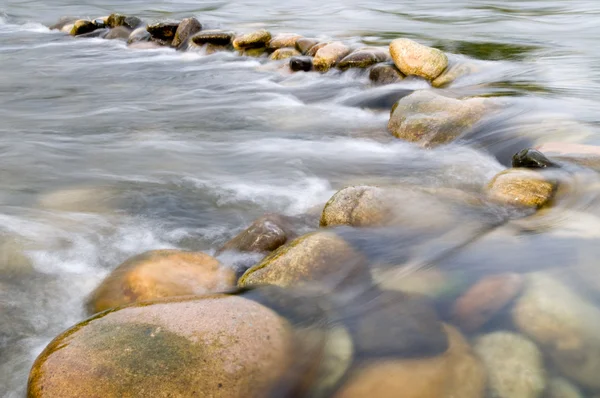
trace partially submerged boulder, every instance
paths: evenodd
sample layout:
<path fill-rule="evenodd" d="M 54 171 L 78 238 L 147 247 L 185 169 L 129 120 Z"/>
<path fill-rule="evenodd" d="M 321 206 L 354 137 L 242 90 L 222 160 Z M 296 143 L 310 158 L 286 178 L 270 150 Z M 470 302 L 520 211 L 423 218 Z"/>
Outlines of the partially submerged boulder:
<path fill-rule="evenodd" d="M 288 59 L 294 57 L 300 56 L 301 54 L 294 48 L 279 48 L 272 53 L 269 58 L 272 60 L 281 60 Z"/>
<path fill-rule="evenodd" d="M 522 169 L 508 169 L 495 176 L 490 182 L 486 188 L 486 192 L 491 199 L 497 202 L 521 207 L 538 208 L 548 204 L 553 197 L 556 190 L 556 183 L 548 179 L 542 174 L 532 170 Z"/>
<path fill-rule="evenodd" d="M 308 51 L 313 47 L 318 44 L 319 44 L 319 40 L 318 39 L 310 38 L 300 38 L 296 40 L 296 44 L 295 46 L 298 51 L 305 55 L 307 55 Z"/>
<path fill-rule="evenodd" d="M 119 26 L 110 30 L 104 38 L 110 40 L 114 40 L 114 39 L 127 41 L 133 31 L 124 26 Z"/>
<path fill-rule="evenodd" d="M 94 31 L 99 28 L 98 27 L 93 21 L 87 20 L 82 20 L 77 20 L 74 24 L 69 33 L 73 36 L 78 36 L 86 34 Z"/>
<path fill-rule="evenodd" d="M 478 122 L 491 107 L 489 100 L 482 98 L 473 98 L 461 100 L 445 97 L 428 90 L 419 90 L 401 99 L 392 110 L 387 129 L 396 137 L 410 142 L 414 142 L 426 147 L 430 147 L 451 142 L 467 131 L 477 122 Z"/>
<path fill-rule="evenodd" d="M 136 302 L 166 297 L 203 294 L 231 289 L 235 284 L 236 279 L 234 270 L 223 266 L 214 258 L 201 252 L 188 252 L 176 250 L 156 250 L 143 253 L 129 259 L 120 265 L 98 286 L 89 299 L 88 308 L 91 313 L 95 313 L 119 306 Z"/>
<path fill-rule="evenodd" d="M 441 75 L 440 75 L 431 82 L 432 86 L 437 88 L 444 87 L 449 85 L 459 78 L 463 76 L 477 72 L 478 69 L 477 66 L 471 63 L 461 62 L 455 62 L 447 67 Z"/>
<path fill-rule="evenodd" d="M 304 56 L 297 56 L 291 58 L 289 64 L 291 70 L 294 71 L 308 71 L 312 70 L 313 66 L 312 61 L 312 57 Z"/>
<path fill-rule="evenodd" d="M 281 33 L 277 34 L 270 39 L 266 47 L 270 50 L 276 50 L 282 48 L 295 48 L 298 40 L 302 38 L 302 36 L 297 34 L 291 33 Z"/>
<path fill-rule="evenodd" d="M 271 34 L 267 31 L 263 29 L 257 31 L 241 35 L 236 37 L 233 41 L 233 45 L 235 49 L 240 51 L 249 49 L 260 48 L 265 48 L 267 44 L 271 39 Z"/>
<path fill-rule="evenodd" d="M 221 30 L 204 30 L 192 36 L 190 39 L 191 42 L 198 46 L 202 46 L 208 44 L 219 46 L 230 46 L 235 35 L 233 32 Z"/>
<path fill-rule="evenodd" d="M 171 46 L 178 48 L 188 40 L 188 38 L 201 31 L 202 27 L 201 23 L 197 19 L 192 17 L 183 19 L 179 24 L 172 41 Z"/>
<path fill-rule="evenodd" d="M 102 313 L 77 325 L 55 338 L 37 358 L 29 375 L 28 396 L 33 398 L 54 397 L 112 397 L 135 396 L 160 397 L 172 396 L 233 397 L 264 397 L 269 395 L 293 368 L 297 354 L 301 354 L 290 323 L 270 309 L 256 302 L 240 296 L 215 295 L 204 298 L 171 299 L 140 304 Z"/>
<path fill-rule="evenodd" d="M 399 70 L 395 65 L 386 63 L 381 63 L 373 66 L 370 70 L 369 74 L 369 78 L 373 83 L 382 85 L 395 83 L 405 78 L 405 77 Z"/>
<path fill-rule="evenodd" d="M 389 54 L 381 48 L 362 48 L 351 53 L 338 62 L 337 67 L 342 70 L 346 70 L 350 68 L 367 68 L 372 65 L 389 60 Z"/>
<path fill-rule="evenodd" d="M 132 31 L 127 41 L 128 45 L 129 45 L 140 42 L 147 42 L 151 40 L 151 35 L 147 30 L 145 27 L 141 27 Z"/>
<path fill-rule="evenodd" d="M 552 161 L 541 152 L 535 149 L 530 148 L 526 148 L 518 152 L 513 156 L 512 161 L 512 168 L 522 168 L 539 169 L 543 168 L 560 167 L 556 163 Z"/>
<path fill-rule="evenodd" d="M 275 214 L 268 214 L 254 221 L 250 226 L 226 243 L 216 252 L 218 253 L 229 250 L 244 252 L 270 252 L 275 250 L 296 236 L 294 229 L 290 221 L 287 217 Z"/>
<path fill-rule="evenodd" d="M 62 30 L 67 25 L 71 25 L 75 23 L 79 18 L 75 17 L 65 16 L 66 17 L 61 17 L 56 23 L 50 26 L 49 27 L 50 30 Z"/>
<path fill-rule="evenodd" d="M 440 50 L 422 45 L 410 39 L 401 38 L 394 40 L 390 43 L 390 54 L 395 64 L 403 74 L 419 76 L 431 81 L 441 75 L 448 65 L 448 57 Z"/>
<path fill-rule="evenodd" d="M 313 63 L 314 69 L 321 72 L 325 72 L 334 66 L 347 55 L 350 53 L 351 49 L 341 42 L 333 42 L 324 46 L 317 51 L 314 56 Z"/>
<path fill-rule="evenodd" d="M 111 28 L 115 28 L 121 26 L 127 27 L 132 30 L 134 30 L 142 25 L 143 21 L 139 18 L 134 16 L 127 16 L 122 14 L 114 13 L 107 18 L 106 24 Z"/>
<path fill-rule="evenodd" d="M 151 24 L 146 27 L 152 38 L 165 43 L 170 44 L 174 38 L 180 23 L 176 21 L 163 21 L 157 23 Z"/>

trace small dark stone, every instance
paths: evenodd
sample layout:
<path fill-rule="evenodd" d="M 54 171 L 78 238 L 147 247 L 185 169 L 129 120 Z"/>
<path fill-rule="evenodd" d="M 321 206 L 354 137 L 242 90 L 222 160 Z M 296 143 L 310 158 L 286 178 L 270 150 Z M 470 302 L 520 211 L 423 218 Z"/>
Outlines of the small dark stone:
<path fill-rule="evenodd" d="M 119 26 L 110 30 L 106 36 L 103 38 L 107 39 L 112 40 L 112 39 L 127 40 L 133 31 L 124 26 Z"/>
<path fill-rule="evenodd" d="M 182 20 L 178 27 L 172 42 L 171 45 L 176 48 L 180 47 L 182 44 L 188 40 L 188 38 L 201 31 L 202 27 L 199 21 L 195 18 L 187 18 Z"/>
<path fill-rule="evenodd" d="M 136 29 L 138 27 L 143 24 L 142 20 L 140 18 L 133 16 L 127 16 L 117 13 L 113 13 L 108 17 L 107 24 L 109 27 L 114 28 L 120 26 L 124 26 L 132 30 Z"/>
<path fill-rule="evenodd" d="M 318 44 L 320 42 L 316 39 L 310 38 L 301 38 L 296 41 L 296 49 L 302 53 L 304 55 L 306 55 L 309 50 L 314 46 Z"/>
<path fill-rule="evenodd" d="M 227 250 L 232 250 L 244 252 L 270 252 L 278 248 L 296 236 L 290 221 L 284 216 L 273 214 L 268 214 L 254 221 L 250 226 L 226 243 L 217 253 Z"/>
<path fill-rule="evenodd" d="M 234 36 L 233 32 L 224 31 L 220 30 L 205 30 L 207 31 L 202 31 L 194 35 L 189 39 L 195 44 L 201 46 L 205 44 L 210 44 L 220 46 L 226 46 L 230 45 L 232 41 Z"/>
<path fill-rule="evenodd" d="M 552 167 L 560 167 L 549 159 L 542 153 L 534 149 L 528 148 L 530 149 L 524 149 L 515 154 L 512 159 L 512 167 L 517 168 L 528 168 L 532 169 Z"/>
<path fill-rule="evenodd" d="M 290 58 L 290 60 L 289 65 L 291 70 L 296 71 L 310 71 L 312 68 L 312 58 L 307 56 L 303 56 L 301 57 L 294 57 Z"/>
<path fill-rule="evenodd" d="M 92 32 L 97 29 L 98 29 L 96 25 L 91 21 L 87 20 L 80 20 L 76 21 L 70 33 L 71 35 L 76 36 L 77 36 Z"/>
<path fill-rule="evenodd" d="M 170 42 L 174 39 L 176 32 L 179 26 L 179 22 L 173 21 L 164 21 L 166 22 L 161 22 L 150 25 L 148 25 L 146 29 L 151 35 L 153 39 L 157 39 L 161 41 Z"/>
<path fill-rule="evenodd" d="M 94 26 L 95 24 L 98 29 L 103 29 L 107 27 L 107 26 L 104 20 L 100 18 L 93 20 Z"/>

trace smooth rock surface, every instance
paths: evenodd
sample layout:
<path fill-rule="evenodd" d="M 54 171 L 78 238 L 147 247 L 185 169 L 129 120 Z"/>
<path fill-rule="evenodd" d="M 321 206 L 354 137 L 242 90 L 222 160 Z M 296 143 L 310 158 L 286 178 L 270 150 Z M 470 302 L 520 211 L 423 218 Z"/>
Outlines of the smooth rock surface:
<path fill-rule="evenodd" d="M 314 69 L 321 72 L 325 72 L 334 66 L 347 55 L 350 53 L 351 49 L 341 42 L 333 42 L 324 46 L 317 51 L 314 56 L 313 63 Z"/>
<path fill-rule="evenodd" d="M 273 36 L 268 42 L 266 47 L 271 50 L 276 50 L 282 48 L 295 48 L 298 40 L 302 38 L 302 36 L 294 33 L 280 33 Z"/>
<path fill-rule="evenodd" d="M 296 236 L 291 221 L 284 216 L 274 214 L 268 214 L 254 221 L 250 226 L 226 243 L 216 252 L 219 253 L 228 250 L 232 250 L 244 252 L 270 252 L 278 248 Z"/>
<path fill-rule="evenodd" d="M 192 17 L 193 18 L 185 18 L 180 22 L 172 40 L 171 45 L 176 48 L 180 47 L 183 44 L 188 40 L 188 38 L 201 31 L 202 27 L 201 23 L 197 19 Z"/>
<path fill-rule="evenodd" d="M 531 170 L 523 169 L 508 169 L 495 176 L 490 182 L 486 188 L 486 192 L 491 199 L 498 202 L 516 206 L 538 208 L 547 204 L 552 198 L 556 190 L 555 183 L 547 179 L 539 173 Z"/>
<path fill-rule="evenodd" d="M 416 75 L 424 78 L 431 81 L 441 75 L 448 65 L 448 57 L 441 51 L 434 48 L 425 46 L 409 39 L 402 38 L 394 40 L 390 43 L 390 54 L 395 64 L 402 73 L 406 75 Z"/>
<path fill-rule="evenodd" d="M 234 33 L 232 32 L 221 30 L 204 30 L 192 36 L 190 39 L 195 45 L 201 46 L 206 44 L 210 44 L 218 46 L 226 46 L 230 45 L 234 37 Z"/>
<path fill-rule="evenodd" d="M 296 57 L 302 55 L 294 48 L 280 48 L 276 50 L 270 55 L 269 59 L 274 60 L 281 60 L 288 59 L 294 57 Z"/>
<path fill-rule="evenodd" d="M 318 39 L 308 38 L 300 38 L 296 40 L 296 44 L 295 46 L 298 51 L 305 55 L 307 55 L 308 51 L 313 47 L 318 44 L 319 44 L 319 40 Z"/>
<path fill-rule="evenodd" d="M 384 50 L 376 48 L 366 48 L 362 49 L 359 49 L 342 58 L 337 65 L 338 68 L 342 70 L 346 70 L 350 68 L 367 68 L 372 65 L 389 60 L 389 54 Z"/>
<path fill-rule="evenodd" d="M 110 30 L 104 38 L 110 40 L 114 40 L 114 39 L 127 41 L 132 32 L 133 31 L 124 26 L 118 26 Z"/>
<path fill-rule="evenodd" d="M 242 50 L 256 48 L 261 48 L 266 47 L 267 43 L 271 40 L 271 34 L 267 31 L 263 29 L 257 31 L 241 35 L 236 37 L 233 41 L 233 45 L 236 50 Z"/>
<path fill-rule="evenodd" d="M 405 76 L 401 73 L 397 67 L 392 64 L 382 63 L 373 66 L 370 70 L 369 75 L 369 79 L 374 83 L 383 85 L 395 83 L 402 80 Z"/>
<path fill-rule="evenodd" d="M 142 20 L 137 17 L 133 16 L 127 16 L 122 14 L 114 13 L 108 17 L 106 24 L 111 28 L 115 28 L 119 26 L 123 26 L 128 28 L 134 30 L 139 27 L 143 24 Z"/>
<path fill-rule="evenodd" d="M 473 64 L 467 63 L 457 62 L 452 64 L 445 69 L 443 73 L 433 80 L 431 83 L 432 86 L 438 88 L 449 86 L 451 84 L 456 80 L 463 76 L 477 72 L 478 70 L 477 66 Z"/>
<path fill-rule="evenodd" d="M 152 24 L 151 24 L 146 27 L 147 30 L 153 38 L 164 42 L 171 43 L 174 38 L 180 23 L 176 21 L 164 21 Z"/>
<path fill-rule="evenodd" d="M 78 36 L 92 32 L 99 28 L 92 22 L 94 21 L 85 20 L 77 20 L 70 31 L 71 36 Z"/>
<path fill-rule="evenodd" d="M 292 57 L 290 60 L 289 65 L 291 70 L 294 71 L 304 71 L 308 72 L 308 71 L 312 70 L 313 66 L 312 61 L 312 57 L 305 56 L 302 56 L 298 57 Z"/>

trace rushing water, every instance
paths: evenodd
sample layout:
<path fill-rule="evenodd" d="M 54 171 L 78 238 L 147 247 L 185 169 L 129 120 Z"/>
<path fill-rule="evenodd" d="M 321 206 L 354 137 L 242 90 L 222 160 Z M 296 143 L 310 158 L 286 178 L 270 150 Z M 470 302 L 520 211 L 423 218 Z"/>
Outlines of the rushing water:
<path fill-rule="evenodd" d="M 600 50 L 596 42 L 600 34 L 600 4 L 593 0 L 488 1 L 313 1 L 133 1 L 1 0 L 0 11 L 0 251 L 0 396 L 22 397 L 29 368 L 39 352 L 55 335 L 85 317 L 83 300 L 108 272 L 127 257 L 154 248 L 181 248 L 212 252 L 265 211 L 298 216 L 324 204 L 336 190 L 351 184 L 414 184 L 474 190 L 503 168 L 496 158 L 480 148 L 496 145 L 510 152 L 523 140 L 600 142 Z M 225 27 L 239 31 L 263 27 L 275 32 L 295 32 L 308 36 L 339 38 L 351 44 L 385 45 L 395 37 L 408 37 L 478 61 L 481 71 L 462 79 L 445 91 L 451 96 L 480 95 L 503 97 L 508 112 L 480 127 L 478 146 L 454 145 L 426 151 L 392 138 L 386 130 L 389 109 L 359 109 L 346 102 L 375 92 L 363 72 L 287 74 L 263 60 L 222 53 L 207 56 L 164 49 L 133 50 L 116 41 L 74 39 L 45 27 L 64 15 L 101 16 L 115 11 L 152 19 L 196 17 L 207 27 Z M 548 244 L 543 235 L 506 250 L 491 239 L 444 262 L 453 269 L 487 267 L 561 265 L 583 251 L 593 258 L 597 224 L 583 220 Z M 341 231 L 375 255 L 392 256 L 404 248 L 396 235 L 383 241 L 396 248 L 392 253 L 381 248 L 382 238 L 367 231 Z M 459 224 L 447 245 L 435 242 L 425 261 L 437 261 L 448 248 L 460 247 L 479 233 Z M 582 195 L 562 206 L 597 214 L 592 198 Z M 401 89 L 423 89 L 429 85 L 414 78 L 399 83 Z M 487 223 L 496 216 L 475 215 Z M 561 225 L 562 217 L 547 222 Z"/>

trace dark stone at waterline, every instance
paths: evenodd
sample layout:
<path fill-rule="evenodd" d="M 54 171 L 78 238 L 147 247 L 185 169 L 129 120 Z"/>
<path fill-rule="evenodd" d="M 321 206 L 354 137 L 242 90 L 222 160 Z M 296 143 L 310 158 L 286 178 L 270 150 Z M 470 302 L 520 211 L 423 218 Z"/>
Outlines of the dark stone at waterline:
<path fill-rule="evenodd" d="M 176 48 L 181 46 L 188 38 L 201 31 L 202 27 L 199 21 L 195 18 L 187 18 L 182 20 L 178 27 L 172 42 L 171 45 Z"/>
<path fill-rule="evenodd" d="M 558 165 L 547 158 L 544 154 L 537 150 L 529 148 L 530 149 L 524 149 L 515 154 L 512 159 L 512 167 L 517 168 L 529 168 L 533 169 L 537 168 L 558 167 Z"/>
<path fill-rule="evenodd" d="M 110 40 L 116 39 L 123 40 L 127 40 L 131 34 L 132 31 L 128 28 L 124 26 L 118 26 L 118 27 L 111 29 L 108 33 L 104 38 Z"/>
<path fill-rule="evenodd" d="M 73 27 L 69 33 L 73 36 L 77 36 L 92 32 L 98 28 L 92 21 L 86 20 L 80 20 L 76 21 Z"/>
<path fill-rule="evenodd" d="M 128 44 L 130 44 L 138 42 L 143 42 L 150 41 L 151 37 L 150 33 L 145 29 L 145 28 L 142 27 L 135 29 L 130 35 L 127 41 Z"/>
<path fill-rule="evenodd" d="M 226 46 L 230 45 L 234 37 L 234 33 L 232 32 L 220 30 L 205 30 L 207 31 L 202 31 L 192 36 L 190 39 L 195 45 L 201 46 L 206 44 L 210 44 L 220 46 Z"/>
<path fill-rule="evenodd" d="M 388 54 L 384 51 L 380 49 L 375 48 L 371 49 L 367 48 L 365 49 L 360 49 L 350 54 L 345 57 L 338 63 L 337 68 L 344 70 L 351 68 L 366 68 L 374 64 L 388 60 L 389 58 Z"/>
<path fill-rule="evenodd" d="M 143 24 L 142 20 L 140 18 L 133 16 L 127 16 L 116 13 L 112 13 L 108 18 L 106 23 L 110 28 L 115 28 L 119 26 L 124 26 L 132 30 L 136 29 L 138 27 Z"/>
<path fill-rule="evenodd" d="M 375 65 L 370 69 L 369 78 L 372 81 L 377 84 L 388 84 L 395 83 L 401 80 L 405 77 L 394 64 L 383 63 Z"/>
<path fill-rule="evenodd" d="M 74 24 L 79 18 L 75 17 L 71 17 L 65 16 L 67 17 L 62 17 L 54 24 L 49 27 L 49 29 L 54 30 L 60 30 L 65 26 L 70 24 Z"/>
<path fill-rule="evenodd" d="M 101 18 L 98 18 L 93 21 L 94 25 L 99 29 L 103 29 L 107 27 L 107 26 L 105 22 L 106 21 Z"/>
<path fill-rule="evenodd" d="M 310 38 L 301 38 L 296 41 L 296 49 L 302 53 L 302 54 L 306 55 L 310 49 L 319 43 L 320 42 L 316 39 Z"/>
<path fill-rule="evenodd" d="M 275 214 L 268 214 L 256 220 L 247 228 L 228 242 L 220 249 L 216 252 L 219 253 L 228 250 L 232 250 L 246 252 L 269 252 L 278 248 L 284 244 L 290 239 L 296 236 L 290 221 L 287 217 Z"/>
<path fill-rule="evenodd" d="M 310 71 L 312 68 L 312 57 L 304 56 L 301 57 L 299 56 L 295 57 L 291 57 L 289 64 L 291 70 L 294 71 Z"/>
<path fill-rule="evenodd" d="M 173 21 L 165 21 L 146 26 L 146 30 L 149 32 L 153 39 L 157 39 L 161 41 L 170 42 L 174 39 L 176 33 L 179 26 L 179 22 Z"/>

